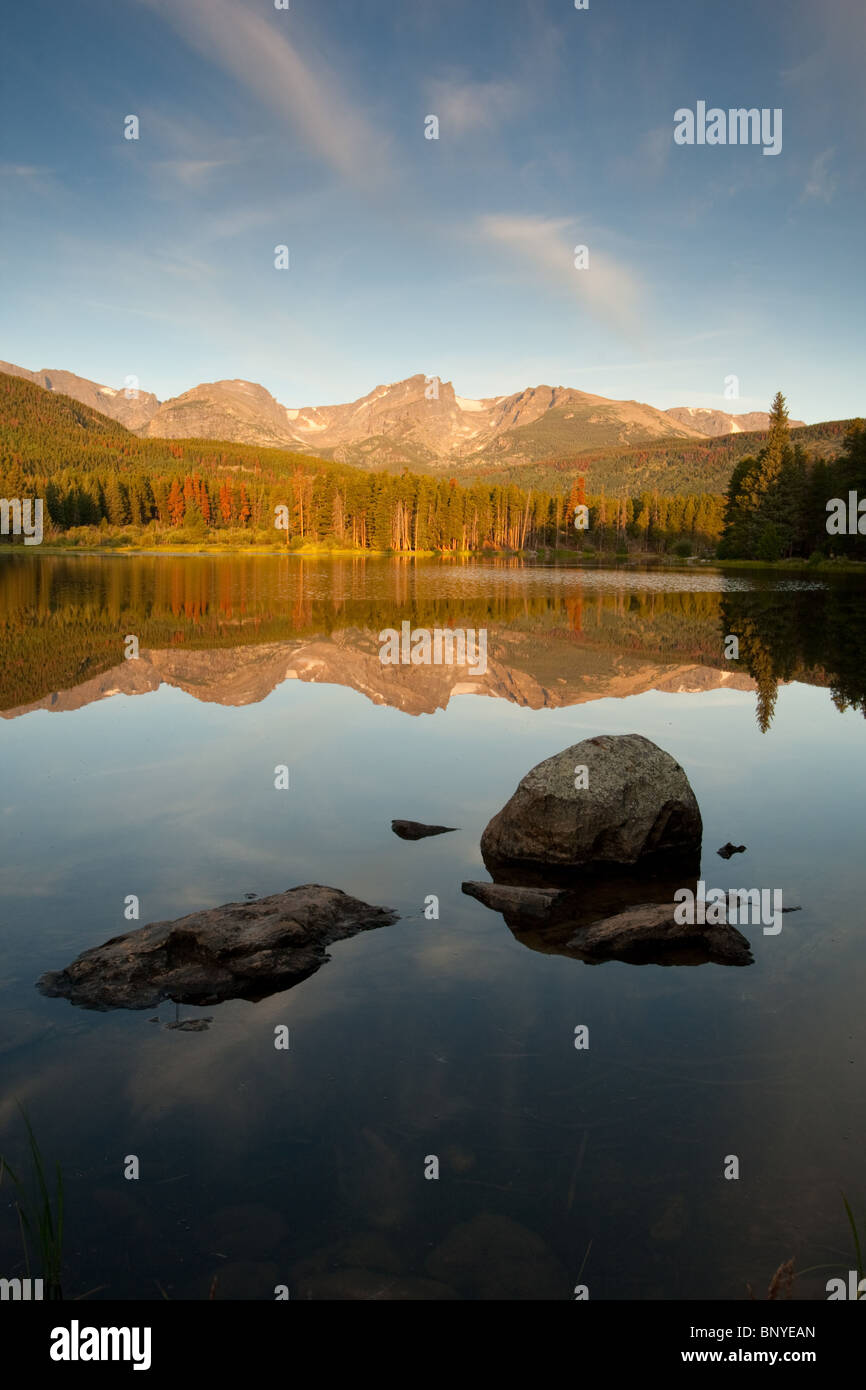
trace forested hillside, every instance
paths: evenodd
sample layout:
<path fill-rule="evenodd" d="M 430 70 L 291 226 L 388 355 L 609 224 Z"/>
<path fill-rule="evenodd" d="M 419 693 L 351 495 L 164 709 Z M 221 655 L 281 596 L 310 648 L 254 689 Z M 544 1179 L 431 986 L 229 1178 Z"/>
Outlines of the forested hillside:
<path fill-rule="evenodd" d="M 282 450 L 210 441 L 142 439 L 88 407 L 17 377 L 0 374 L 0 497 L 44 498 L 46 539 L 61 535 L 77 543 L 105 542 L 126 532 L 153 545 L 219 539 L 385 551 L 529 549 L 580 545 L 584 549 L 712 550 L 720 534 L 723 498 L 692 489 L 666 496 L 661 488 L 634 491 L 585 488 L 574 472 L 551 489 L 483 479 L 470 483 L 415 474 L 366 473 L 356 468 Z M 574 508 L 583 502 L 589 507 L 589 530 L 575 532 Z M 276 508 L 285 507 L 288 531 L 275 530 Z"/>
<path fill-rule="evenodd" d="M 629 448 L 615 447 L 569 454 L 550 455 L 536 463 L 503 468 L 498 466 L 479 469 L 479 475 L 487 480 L 513 483 L 521 487 L 537 487 L 553 491 L 577 473 L 585 475 L 589 487 L 594 491 L 638 493 L 658 489 L 660 493 L 717 493 L 725 491 L 735 465 L 744 457 L 756 454 L 767 441 L 768 431 L 755 431 L 698 440 L 672 439 Z M 838 456 L 854 420 L 839 420 L 790 429 L 791 440 L 809 455 L 831 460 Z"/>

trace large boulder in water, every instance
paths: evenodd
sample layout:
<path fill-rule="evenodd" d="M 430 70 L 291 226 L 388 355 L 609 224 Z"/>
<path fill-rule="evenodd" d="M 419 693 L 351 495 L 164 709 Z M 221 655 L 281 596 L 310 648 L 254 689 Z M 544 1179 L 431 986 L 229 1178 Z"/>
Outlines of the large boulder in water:
<path fill-rule="evenodd" d="M 664 862 L 698 866 L 703 825 L 698 804 L 683 768 L 670 755 L 640 734 L 598 736 L 582 741 L 538 764 L 523 778 L 510 800 L 486 827 L 481 840 L 482 853 L 494 877 L 502 879 L 502 868 L 615 870 L 619 868 L 642 869 Z M 585 776 L 575 771 L 586 767 Z"/>

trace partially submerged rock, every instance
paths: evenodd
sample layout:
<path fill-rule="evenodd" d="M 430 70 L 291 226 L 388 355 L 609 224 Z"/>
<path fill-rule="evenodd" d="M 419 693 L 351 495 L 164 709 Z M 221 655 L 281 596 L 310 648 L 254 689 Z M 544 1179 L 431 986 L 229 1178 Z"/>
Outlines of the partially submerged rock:
<path fill-rule="evenodd" d="M 724 846 L 717 850 L 717 854 L 724 859 L 730 859 L 734 854 L 746 852 L 746 845 L 741 845 L 737 846 L 729 841 Z"/>
<path fill-rule="evenodd" d="M 67 969 L 43 975 L 36 985 L 44 995 L 66 998 L 82 1007 L 97 1010 L 154 1008 L 164 999 L 195 1005 L 211 1005 L 234 997 L 255 1001 L 287 988 L 314 973 L 328 958 L 326 947 L 334 942 L 397 921 L 397 914 L 389 909 L 369 905 L 331 887 L 308 884 L 249 903 L 232 903 L 194 913 L 175 921 L 156 922 L 117 937 L 81 954 Z"/>
<path fill-rule="evenodd" d="M 753 962 L 748 940 L 731 925 L 681 925 L 675 921 L 674 887 L 667 879 L 628 879 L 622 884 L 590 881 L 572 891 L 468 882 L 462 885 L 463 891 L 503 915 L 510 930 L 523 945 L 546 954 L 563 954 L 592 965 L 614 959 L 634 964 L 689 965 L 712 963 L 744 966 Z"/>
<path fill-rule="evenodd" d="M 557 905 L 569 896 L 562 891 L 529 886 L 514 886 L 483 882 L 468 881 L 461 884 L 463 894 L 474 897 L 484 905 L 505 915 L 523 920 L 549 923 L 555 915 Z"/>
<path fill-rule="evenodd" d="M 574 934 L 569 944 L 575 954 L 588 961 L 618 959 L 635 963 L 665 963 L 663 958 L 666 950 L 671 963 L 677 963 L 677 954 L 682 956 L 680 963 L 700 963 L 701 956 L 714 963 L 738 966 L 754 963 L 749 942 L 738 930 L 729 924 L 715 925 L 678 924 L 675 920 L 675 904 L 648 903 L 631 907 L 612 917 L 598 921 Z"/>
<path fill-rule="evenodd" d="M 432 825 L 406 820 L 392 820 L 391 827 L 394 833 L 403 839 L 413 841 L 428 837 L 452 832 L 456 828 L 437 825 Z"/>
<path fill-rule="evenodd" d="M 670 755 L 640 734 L 596 736 L 574 745 L 537 765 L 523 778 L 508 803 L 490 820 L 481 838 L 481 848 L 485 863 L 495 878 L 504 878 L 507 868 L 644 868 L 650 864 L 677 863 L 697 872 L 703 827 L 698 803 L 683 769 Z"/>

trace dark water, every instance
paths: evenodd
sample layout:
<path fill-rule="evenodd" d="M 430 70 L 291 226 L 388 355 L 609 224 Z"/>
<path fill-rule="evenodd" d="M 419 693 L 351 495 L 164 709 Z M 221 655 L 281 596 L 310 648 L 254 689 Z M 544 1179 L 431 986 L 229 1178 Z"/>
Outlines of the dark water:
<path fill-rule="evenodd" d="M 62 1164 L 66 1197 L 64 1293 L 102 1298 L 206 1298 L 217 1275 L 216 1298 L 272 1298 L 279 1283 L 295 1297 L 434 1297 L 569 1297 L 581 1281 L 593 1299 L 743 1298 L 750 1281 L 760 1297 L 781 1261 L 797 1258 L 796 1298 L 825 1298 L 825 1280 L 854 1266 L 841 1192 L 866 1215 L 864 1060 L 864 615 L 863 590 L 834 578 L 770 579 L 695 571 L 644 573 L 376 560 L 24 557 L 0 559 L 2 901 L 0 905 L 0 1153 L 27 1172 L 21 1101 L 46 1159 Z M 704 815 L 703 877 L 710 886 L 775 886 L 801 908 L 774 938 L 747 927 L 755 959 L 748 967 L 584 964 L 525 945 L 495 914 L 460 892 L 463 879 L 484 879 L 480 832 L 534 763 L 599 732 L 641 732 L 684 766 Z M 179 1014 L 214 1018 L 204 1033 L 169 1031 L 148 1021 L 155 1011 L 92 1013 L 37 993 L 36 978 L 128 928 L 123 899 L 139 895 L 142 924 L 313 881 L 398 911 L 398 923 L 339 943 L 314 977 L 256 1004 L 239 1000 Z M 473 678 L 446 668 L 382 668 L 377 631 L 407 619 L 415 625 L 487 628 L 488 672 Z M 0 1275 L 23 1273 L 18 1223 L 6 1180 L 0 1190 Z M 410 844 L 390 832 L 394 816 L 460 827 L 456 833 Z M 274 791 L 274 765 L 289 765 L 290 791 Z M 725 660 L 724 636 L 740 634 L 740 661 Z M 123 661 L 126 635 L 140 637 L 140 661 Z M 729 839 L 748 850 L 726 862 L 714 852 Z M 290 1051 L 274 1050 L 275 1025 L 289 1025 Z M 574 1049 L 576 1025 L 589 1025 L 590 1050 Z M 740 1179 L 724 1179 L 726 1155 L 739 1156 Z M 139 1181 L 122 1176 L 127 1155 L 140 1159 Z M 429 894 L 439 897 L 439 920 L 423 916 Z M 441 1163 L 438 1182 L 423 1176 L 430 1155 Z"/>

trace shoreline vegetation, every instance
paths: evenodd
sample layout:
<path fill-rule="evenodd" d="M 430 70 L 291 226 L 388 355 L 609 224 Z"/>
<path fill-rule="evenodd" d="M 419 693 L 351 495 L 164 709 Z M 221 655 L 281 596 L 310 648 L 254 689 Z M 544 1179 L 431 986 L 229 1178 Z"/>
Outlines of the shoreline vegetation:
<path fill-rule="evenodd" d="M 95 527 L 93 539 L 66 540 L 55 536 L 49 544 L 26 546 L 0 538 L 0 556 L 23 554 L 66 556 L 77 554 L 87 556 L 171 557 L 175 558 L 252 556 L 306 560 L 335 558 L 376 559 L 509 560 L 526 560 L 545 563 L 567 562 L 573 566 L 588 568 L 717 568 L 723 570 L 783 571 L 866 574 L 866 560 L 824 556 L 819 551 L 807 558 L 792 557 L 776 560 L 730 559 L 713 555 L 690 556 L 635 550 L 624 552 L 552 547 L 529 550 L 500 549 L 392 551 L 315 544 L 291 547 L 256 541 L 250 536 L 240 540 L 210 541 L 204 544 L 198 540 L 180 541 L 170 536 L 164 543 L 141 544 L 141 538 L 126 534 L 107 538 Z"/>

